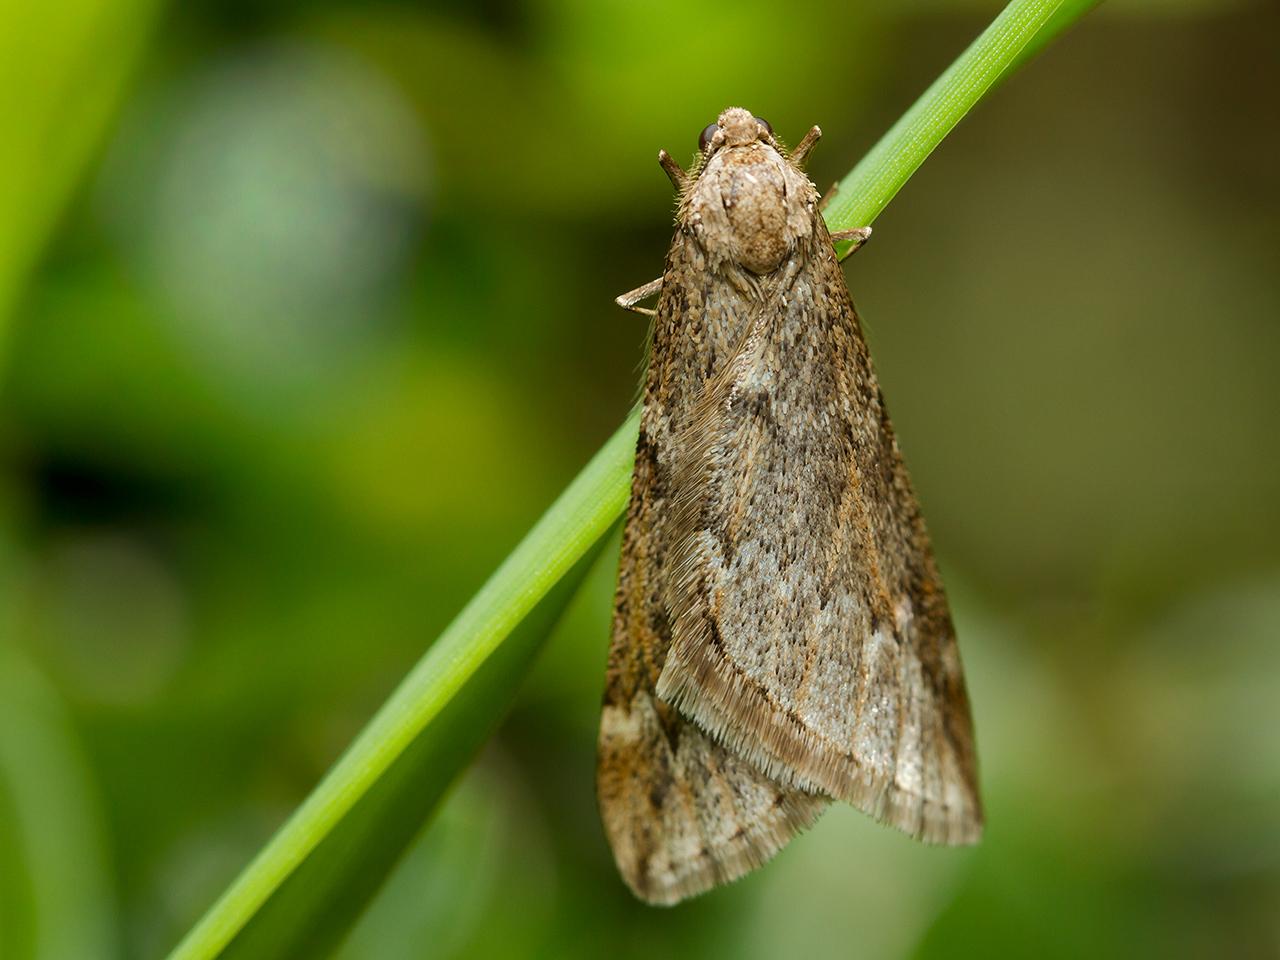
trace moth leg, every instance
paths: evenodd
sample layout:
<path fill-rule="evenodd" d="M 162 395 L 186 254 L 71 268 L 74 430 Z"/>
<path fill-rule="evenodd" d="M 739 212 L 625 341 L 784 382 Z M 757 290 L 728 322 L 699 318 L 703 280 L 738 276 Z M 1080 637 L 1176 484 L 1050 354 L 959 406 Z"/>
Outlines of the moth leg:
<path fill-rule="evenodd" d="M 660 164 L 677 190 L 682 192 L 687 185 L 688 177 L 686 173 L 668 152 L 663 149 L 659 151 L 658 159 Z"/>
<path fill-rule="evenodd" d="M 791 160 L 797 167 L 802 167 L 809 153 L 821 137 L 822 133 L 821 128 L 815 125 L 804 136 L 791 153 Z"/>
<path fill-rule="evenodd" d="M 839 259 L 845 259 L 863 246 L 872 233 L 872 227 L 861 227 L 833 232 L 830 236 L 833 243 L 838 243 L 844 241 L 852 241 L 852 245 Z"/>
<path fill-rule="evenodd" d="M 649 316 L 655 316 L 656 310 L 637 306 L 638 302 L 661 293 L 663 282 L 663 277 L 659 277 L 654 280 L 616 297 L 615 302 L 622 308 Z"/>

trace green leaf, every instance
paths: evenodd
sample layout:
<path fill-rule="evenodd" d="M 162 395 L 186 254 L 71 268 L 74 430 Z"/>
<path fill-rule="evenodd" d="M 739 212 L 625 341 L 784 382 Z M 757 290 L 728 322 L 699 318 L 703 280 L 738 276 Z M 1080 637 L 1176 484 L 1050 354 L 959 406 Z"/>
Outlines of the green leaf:
<path fill-rule="evenodd" d="M 60 0 L 50 3 L 10 4 L 0 36 L 0 115 L 6 122 L 0 126 L 0 343 L 21 286 L 52 231 L 58 217 L 84 171 L 117 108 L 127 82 L 145 46 L 160 5 L 159 0 Z"/>
<path fill-rule="evenodd" d="M 622 512 L 627 498 L 639 416 L 634 411 L 437 641 L 310 796 L 173 952 L 174 959 L 232 956 L 312 956 L 344 929 L 501 715 L 545 632 L 548 607 L 540 605 L 569 573 L 581 571 L 584 559 Z M 1014 0 L 849 174 L 826 214 L 833 229 L 868 224 L 955 125 L 1016 62 L 1030 41 L 1043 45 L 1093 4 L 1055 0 Z M 523 631 L 515 630 L 536 609 L 540 616 Z M 1070 12 L 1051 20 L 1061 5 Z"/>
<path fill-rule="evenodd" d="M 19 651 L 0 636 L 0 956 L 12 960 L 57 960 L 64 957 L 111 958 L 118 952 L 103 824 L 92 779 L 67 712 L 53 689 Z"/>
<path fill-rule="evenodd" d="M 145 46 L 160 7 L 160 0 L 58 0 L 50 3 L 7 4 L 0 39 L 0 201 L 0 357 L 4 347 L 9 320 L 23 286 L 105 132 Z M 13 608 L 6 543 L 0 541 L 0 957 L 109 957 L 117 954 L 108 872 L 92 787 L 67 717 L 55 693 L 12 644 L 13 628 L 5 620 Z M 0 529 L 10 526 L 8 516 L 0 517 Z"/>

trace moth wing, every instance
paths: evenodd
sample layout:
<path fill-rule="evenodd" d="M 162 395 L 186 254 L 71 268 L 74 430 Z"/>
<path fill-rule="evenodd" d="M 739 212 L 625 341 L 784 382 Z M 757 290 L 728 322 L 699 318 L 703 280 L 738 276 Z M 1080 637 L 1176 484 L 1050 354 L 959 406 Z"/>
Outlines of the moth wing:
<path fill-rule="evenodd" d="M 811 794 L 780 786 L 642 691 L 628 704 L 607 704 L 603 713 L 599 750 L 598 793 L 602 819 L 620 874 L 638 897 L 655 905 L 669 905 L 735 879 L 766 862 L 797 833 L 812 824 L 830 801 Z"/>
<path fill-rule="evenodd" d="M 671 578 L 672 644 L 655 691 L 711 735 L 773 779 L 850 802 L 878 818 L 928 842 L 973 843 L 982 829 L 971 719 L 952 622 L 921 515 L 889 421 L 859 324 L 825 227 L 817 217 L 813 243 L 788 288 L 761 290 L 775 309 L 762 311 L 759 332 L 705 387 L 676 444 L 684 457 L 675 471 L 675 576 Z"/>
<path fill-rule="evenodd" d="M 653 694 L 671 639 L 663 586 L 668 558 L 666 497 L 669 477 L 658 453 L 670 439 L 665 426 L 664 365 L 671 307 L 660 304 L 655 335 L 659 342 L 651 365 L 621 559 L 598 752 L 597 791 L 603 823 L 620 872 L 637 897 L 654 904 L 670 904 L 736 878 L 767 861 L 798 832 L 814 823 L 830 799 L 778 783 L 710 738 Z M 666 290 L 663 301 L 679 294 Z"/>

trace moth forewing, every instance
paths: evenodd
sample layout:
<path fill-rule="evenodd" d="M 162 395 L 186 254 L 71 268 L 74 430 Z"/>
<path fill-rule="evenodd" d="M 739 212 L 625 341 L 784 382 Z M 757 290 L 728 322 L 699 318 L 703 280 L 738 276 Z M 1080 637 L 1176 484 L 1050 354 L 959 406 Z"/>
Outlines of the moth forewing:
<path fill-rule="evenodd" d="M 674 340 L 684 337 L 682 303 L 688 288 L 664 285 L 654 321 L 653 340 L 632 487 L 621 556 L 599 742 L 597 789 L 604 827 L 621 874 L 636 895 L 653 904 L 669 904 L 738 877 L 766 861 L 795 834 L 816 820 L 829 801 L 804 790 L 785 787 L 725 748 L 653 694 L 671 639 L 671 621 L 665 605 L 665 572 L 671 567 L 672 496 L 671 463 L 658 452 L 673 449 L 673 423 L 666 410 L 687 404 L 686 391 L 697 387 L 694 367 L 718 364 L 728 347 L 714 337 L 693 350 L 677 349 Z M 696 251 L 676 237 L 665 278 L 685 276 Z"/>
<path fill-rule="evenodd" d="M 729 109 L 703 133 L 703 156 L 683 179 L 678 224 L 660 287 L 617 597 L 601 738 L 599 794 L 607 831 L 624 878 L 645 899 L 666 903 L 755 867 L 817 816 L 831 795 L 921 838 L 951 843 L 975 840 L 981 828 L 971 723 L 950 616 L 923 525 L 813 185 L 780 150 L 767 125 L 744 110 Z"/>

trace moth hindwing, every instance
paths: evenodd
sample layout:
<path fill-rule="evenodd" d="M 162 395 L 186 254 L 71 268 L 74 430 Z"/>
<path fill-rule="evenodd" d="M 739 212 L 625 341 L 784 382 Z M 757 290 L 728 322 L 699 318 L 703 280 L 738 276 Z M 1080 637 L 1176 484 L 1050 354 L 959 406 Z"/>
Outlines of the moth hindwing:
<path fill-rule="evenodd" d="M 687 175 L 663 152 L 661 162 L 680 190 L 678 224 L 661 281 L 618 299 L 626 307 L 660 288 L 619 577 L 600 736 L 598 791 L 605 828 L 624 879 L 646 901 L 669 904 L 757 867 L 819 815 L 831 798 L 842 799 L 919 838 L 946 843 L 973 842 L 981 832 L 972 725 L 951 619 L 930 546 L 814 187 L 799 167 L 818 128 L 788 157 L 764 121 L 733 107 L 702 133 L 698 163 Z"/>

